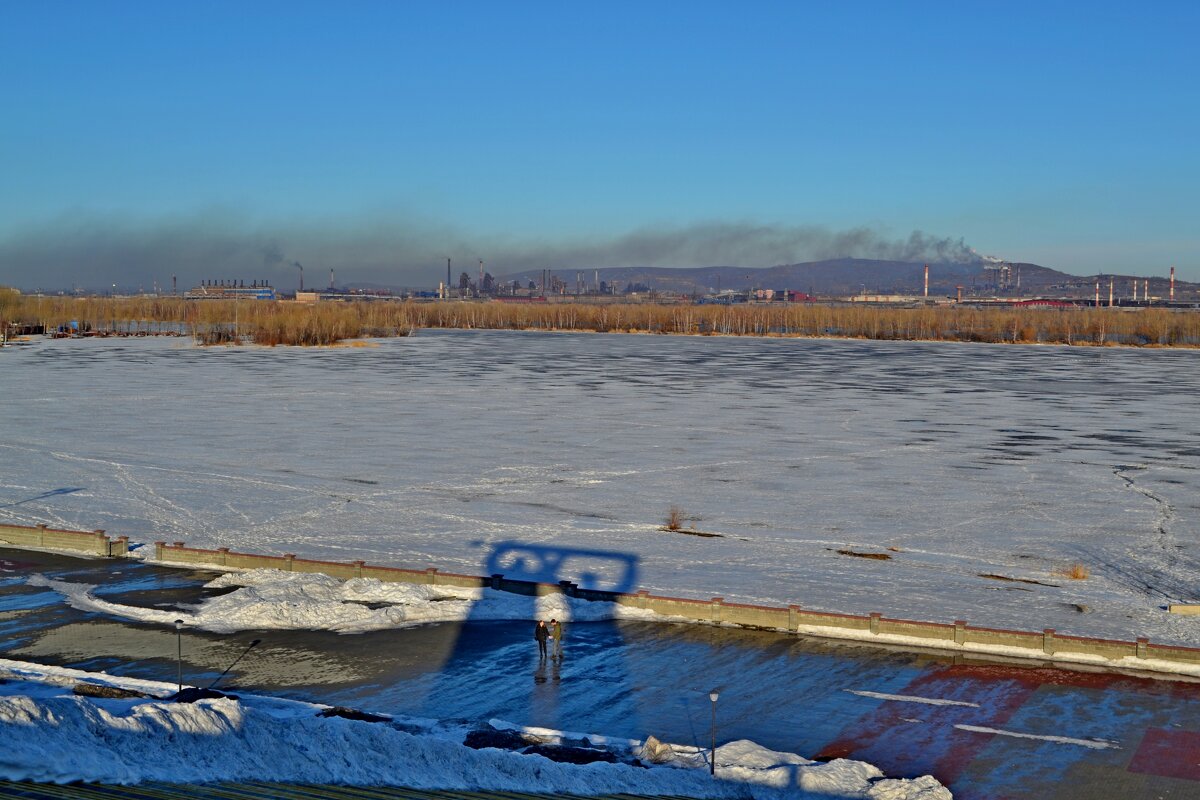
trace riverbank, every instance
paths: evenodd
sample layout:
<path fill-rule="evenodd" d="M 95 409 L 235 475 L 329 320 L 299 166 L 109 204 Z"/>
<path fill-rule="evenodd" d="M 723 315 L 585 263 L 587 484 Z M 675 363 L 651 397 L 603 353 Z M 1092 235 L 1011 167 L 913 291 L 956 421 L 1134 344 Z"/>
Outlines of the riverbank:
<path fill-rule="evenodd" d="M 244 340 L 264 345 L 320 345 L 348 339 L 381 336 L 404 336 L 417 329 L 536 330 L 810 338 L 842 338 L 891 341 L 937 341 L 1200 348 L 1200 312 L 1155 307 L 1123 308 L 993 308 L 953 305 L 903 307 L 837 303 L 706 305 L 689 303 L 552 303 L 518 304 L 478 301 L 423 302 L 389 301 L 302 305 L 279 301 L 187 301 L 177 298 L 77 298 L 18 296 L 8 302 L 7 319 L 49 330 L 135 333 L 173 326 L 205 344 L 222 344 Z"/>

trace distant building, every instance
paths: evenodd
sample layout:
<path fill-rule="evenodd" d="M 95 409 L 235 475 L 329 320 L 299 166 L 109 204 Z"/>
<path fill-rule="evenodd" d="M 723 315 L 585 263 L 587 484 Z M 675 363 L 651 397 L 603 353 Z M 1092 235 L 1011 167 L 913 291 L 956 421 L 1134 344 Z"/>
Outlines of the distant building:
<path fill-rule="evenodd" d="M 238 299 L 261 300 L 277 300 L 274 288 L 264 281 L 253 281 L 249 287 L 241 281 L 205 280 L 198 286 L 188 290 L 184 294 L 185 299 L 199 300 L 212 299 L 219 300 Z"/>

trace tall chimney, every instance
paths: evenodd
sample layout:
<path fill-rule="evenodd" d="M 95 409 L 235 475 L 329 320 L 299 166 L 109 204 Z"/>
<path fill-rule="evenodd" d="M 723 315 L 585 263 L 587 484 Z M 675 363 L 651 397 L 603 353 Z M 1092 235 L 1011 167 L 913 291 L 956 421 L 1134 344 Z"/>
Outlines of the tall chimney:
<path fill-rule="evenodd" d="M 484 263 L 481 258 L 479 261 L 479 288 L 481 292 L 483 287 L 484 269 Z"/>
<path fill-rule="evenodd" d="M 1147 304 L 1149 303 L 1148 286 L 1149 280 L 1145 278 L 1143 288 L 1143 299 Z"/>
<path fill-rule="evenodd" d="M 334 274 L 334 270 L 331 266 L 330 273 L 329 290 L 333 291 L 335 287 Z"/>
<path fill-rule="evenodd" d="M 1112 308 L 1114 304 L 1114 280 L 1111 276 L 1110 279 L 1109 293 L 1108 308 Z"/>
<path fill-rule="evenodd" d="M 1174 266 L 1171 266 L 1170 271 L 1170 279 L 1169 300 L 1173 302 L 1175 298 L 1175 270 Z"/>
<path fill-rule="evenodd" d="M 1095 307 L 1099 308 L 1100 304 L 1100 283 L 1098 277 L 1095 283 Z"/>
<path fill-rule="evenodd" d="M 929 268 L 928 264 L 924 264 L 924 297 L 927 298 L 929 291 Z"/>
<path fill-rule="evenodd" d="M 447 260 L 446 275 L 446 294 L 447 300 L 450 296 L 451 278 L 451 260 L 448 256 Z"/>

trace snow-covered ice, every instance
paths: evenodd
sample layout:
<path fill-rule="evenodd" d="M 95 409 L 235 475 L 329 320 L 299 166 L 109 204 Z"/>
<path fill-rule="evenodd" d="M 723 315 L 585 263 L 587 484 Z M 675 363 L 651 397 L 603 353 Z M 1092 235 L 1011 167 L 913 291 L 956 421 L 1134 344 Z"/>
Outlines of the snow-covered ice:
<path fill-rule="evenodd" d="M 723 744 L 716 752 L 717 781 L 708 776 L 707 752 L 691 746 L 669 745 L 663 762 L 637 767 L 630 762 L 641 743 L 593 737 L 588 741 L 624 757 L 624 763 L 561 764 L 543 757 L 490 748 L 476 750 L 463 745 L 464 727 L 425 720 L 395 720 L 393 725 L 317 716 L 323 706 L 252 695 L 182 704 L 153 699 L 101 699 L 74 695 L 69 687 L 81 681 L 134 689 L 161 696 L 173 691 L 169 684 L 0 660 L 0 677 L 10 678 L 0 686 L 0 778 L 62 783 L 77 780 L 114 783 L 235 781 L 246 780 L 364 785 L 400 785 L 414 788 L 590 794 L 607 793 L 669 794 L 705 798 L 855 797 L 876 800 L 946 800 L 951 794 L 932 778 L 888 779 L 870 764 L 842 759 L 820 764 L 793 754 L 772 751 L 745 740 Z M 547 742 L 562 741 L 562 732 L 542 731 Z"/>
<path fill-rule="evenodd" d="M 486 574 L 493 571 L 679 595 L 943 621 L 1131 639 L 1200 645 L 1200 619 L 1165 614 L 1166 603 L 1199 599 L 1197 534 L 1200 524 L 1200 352 L 922 343 L 424 331 L 368 349 L 196 348 L 180 340 L 42 341 L 0 352 L 0 379 L 10 391 L 0 421 L 0 520 L 122 532 L 138 542 L 186 540 L 191 545 Z M 681 506 L 706 538 L 658 531 L 672 504 Z M 553 569 L 512 549 L 513 542 L 560 550 Z M 1056 574 L 1076 562 L 1091 570 L 1082 582 Z M 890 561 L 847 557 L 844 549 L 886 553 Z"/>

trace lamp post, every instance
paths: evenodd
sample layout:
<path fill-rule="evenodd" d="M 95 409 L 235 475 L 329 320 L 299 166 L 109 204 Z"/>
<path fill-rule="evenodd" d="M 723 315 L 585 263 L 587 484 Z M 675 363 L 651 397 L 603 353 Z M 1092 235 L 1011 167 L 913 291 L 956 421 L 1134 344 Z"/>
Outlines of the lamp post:
<path fill-rule="evenodd" d="M 181 633 L 183 626 L 183 621 L 178 619 L 174 623 L 177 635 L 177 673 L 178 691 L 182 692 L 182 660 L 181 637 Z"/>
<path fill-rule="evenodd" d="M 715 760 L 716 738 L 716 704 L 720 694 L 716 690 L 712 690 L 708 696 L 711 702 L 712 717 L 711 718 L 711 740 L 710 763 L 710 774 L 715 777 Z"/>

